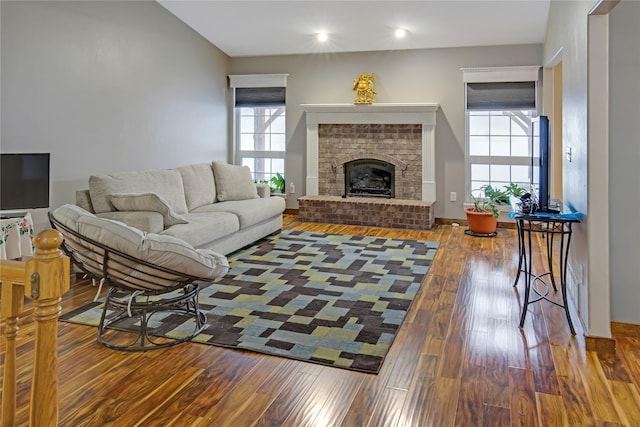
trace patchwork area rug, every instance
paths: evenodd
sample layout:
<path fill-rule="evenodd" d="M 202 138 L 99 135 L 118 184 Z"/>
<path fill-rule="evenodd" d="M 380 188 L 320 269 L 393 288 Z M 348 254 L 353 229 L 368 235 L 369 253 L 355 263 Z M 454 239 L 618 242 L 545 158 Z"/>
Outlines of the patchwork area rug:
<path fill-rule="evenodd" d="M 266 238 L 255 245 L 229 256 L 230 270 L 226 276 L 203 288 L 199 296 L 200 309 L 207 314 L 207 328 L 192 341 L 208 344 L 253 351 L 371 373 L 377 373 L 433 260 L 438 246 L 438 242 L 389 239 L 385 238 L 326 234 L 286 230 L 279 234 Z M 102 309 L 101 302 L 95 302 L 61 316 L 61 320 L 97 326 Z M 171 315 L 153 325 L 165 335 L 180 334 L 185 325 L 176 324 Z"/>

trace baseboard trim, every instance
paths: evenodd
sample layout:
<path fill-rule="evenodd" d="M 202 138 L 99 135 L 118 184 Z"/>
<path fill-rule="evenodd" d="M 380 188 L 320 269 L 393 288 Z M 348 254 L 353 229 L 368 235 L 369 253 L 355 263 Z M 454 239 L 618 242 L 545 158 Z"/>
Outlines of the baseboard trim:
<path fill-rule="evenodd" d="M 453 225 L 451 224 L 467 225 L 467 221 L 465 220 L 454 219 L 446 218 L 435 218 L 435 224 L 440 225 Z"/>
<path fill-rule="evenodd" d="M 611 332 L 613 336 L 625 337 L 640 338 L 640 325 L 620 322 L 615 322 L 611 321 Z"/>
<path fill-rule="evenodd" d="M 457 224 L 461 226 L 468 226 L 467 220 L 463 219 L 441 218 L 435 218 L 435 225 L 450 225 Z M 511 222 L 498 222 L 497 228 L 510 229 L 517 229 L 516 224 Z M 283 214 L 292 215 L 299 215 L 299 209 L 286 208 Z"/>
<path fill-rule="evenodd" d="M 620 322 L 612 322 L 610 323 L 612 338 L 595 337 L 585 336 L 585 346 L 587 351 L 594 351 L 600 353 L 611 353 L 615 354 L 616 350 L 616 337 L 625 337 L 640 338 L 640 325 Z"/>
<path fill-rule="evenodd" d="M 468 224 L 467 220 L 465 219 L 438 218 L 435 218 L 435 224 L 440 225 L 448 225 L 457 224 L 461 226 L 467 226 Z M 517 227 L 515 222 L 498 222 L 497 228 L 510 229 L 516 229 Z"/>
<path fill-rule="evenodd" d="M 594 351 L 601 354 L 615 354 L 616 350 L 616 342 L 614 338 L 594 337 L 589 336 L 585 336 L 585 347 L 587 351 Z"/>

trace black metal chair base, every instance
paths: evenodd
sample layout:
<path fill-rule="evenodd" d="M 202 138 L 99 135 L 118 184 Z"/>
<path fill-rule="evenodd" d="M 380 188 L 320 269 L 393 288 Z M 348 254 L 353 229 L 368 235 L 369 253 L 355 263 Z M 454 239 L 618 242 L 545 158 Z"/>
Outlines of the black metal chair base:
<path fill-rule="evenodd" d="M 143 292 L 138 293 L 127 291 L 113 287 L 109 289 L 98 329 L 98 341 L 109 348 L 124 351 L 143 351 L 171 347 L 189 341 L 199 334 L 206 327 L 206 315 L 198 309 L 197 297 L 199 292 L 199 285 L 191 284 L 170 294 L 147 293 Z M 177 316 L 193 323 L 193 329 L 188 329 L 183 337 L 167 337 L 159 331 L 149 327 L 152 317 L 157 314 L 159 316 Z"/>

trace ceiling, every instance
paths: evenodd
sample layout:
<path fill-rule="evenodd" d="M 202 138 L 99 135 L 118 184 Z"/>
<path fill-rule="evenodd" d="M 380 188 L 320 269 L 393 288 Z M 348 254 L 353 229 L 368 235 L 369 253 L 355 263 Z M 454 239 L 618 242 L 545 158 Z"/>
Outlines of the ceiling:
<path fill-rule="evenodd" d="M 155 0 L 161 5 L 231 57 L 318 53 L 323 52 L 351 52 L 408 49 L 544 43 L 550 0 L 501 0 L 495 1 L 473 0 L 383 1 L 272 1 L 164 0 Z M 408 34 L 402 39 L 394 38 L 394 30 L 404 28 Z M 325 43 L 318 42 L 316 35 L 320 32 L 328 33 L 329 38 Z"/>

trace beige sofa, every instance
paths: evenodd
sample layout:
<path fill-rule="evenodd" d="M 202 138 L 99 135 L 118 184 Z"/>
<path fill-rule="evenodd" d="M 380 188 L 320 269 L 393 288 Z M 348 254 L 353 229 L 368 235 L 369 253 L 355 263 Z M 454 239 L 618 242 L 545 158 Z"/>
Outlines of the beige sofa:
<path fill-rule="evenodd" d="M 125 172 L 106 175 L 94 175 L 89 178 L 89 189 L 76 191 L 76 204 L 99 217 L 120 221 L 145 232 L 171 236 L 184 240 L 195 248 L 205 248 L 224 254 L 231 253 L 281 229 L 285 203 L 284 198 L 277 196 L 271 197 L 268 185 L 254 183 L 248 167 L 237 166 L 216 161 L 211 163 L 193 164 L 172 169 Z"/>

